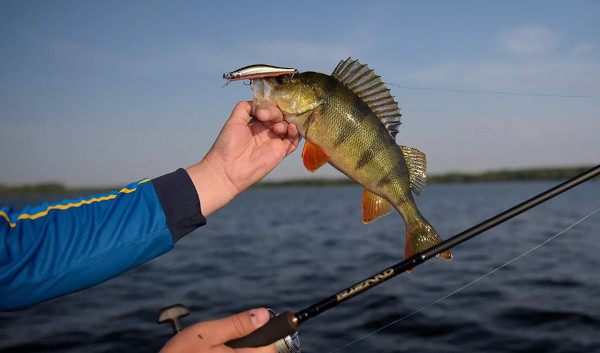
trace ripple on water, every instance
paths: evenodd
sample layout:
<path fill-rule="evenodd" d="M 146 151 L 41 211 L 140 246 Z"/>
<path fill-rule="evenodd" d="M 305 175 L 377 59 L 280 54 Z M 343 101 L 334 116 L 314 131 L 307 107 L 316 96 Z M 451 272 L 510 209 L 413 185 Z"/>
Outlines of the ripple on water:
<path fill-rule="evenodd" d="M 144 266 L 90 289 L 20 311 L 0 314 L 0 352 L 156 352 L 170 336 L 170 327 L 155 325 L 156 314 L 161 307 L 179 302 L 188 306 L 193 313 L 182 322 L 187 325 L 199 320 L 214 319 L 257 306 L 269 306 L 279 310 L 300 310 L 402 260 L 404 243 L 401 218 L 394 214 L 368 225 L 360 223 L 360 198 L 362 187 L 341 188 L 256 190 L 244 193 L 211 217 L 209 224 L 178 242 L 174 250 Z M 568 231 L 559 238 L 458 293 L 343 349 L 339 353 L 452 352 L 598 352 L 600 345 L 600 275 L 599 213 Z M 300 330 L 303 351 L 326 353 L 383 327 L 437 300 L 519 255 L 599 207 L 600 182 L 583 184 L 560 196 L 453 249 L 456 258 L 450 263 L 433 259 L 409 274 L 403 274 L 307 322 Z M 522 201 L 525 195 L 534 195 L 556 183 L 497 183 L 470 185 L 434 185 L 418 200 L 420 209 L 445 239 Z"/>
<path fill-rule="evenodd" d="M 600 328 L 600 320 L 596 317 L 592 316 L 587 313 L 583 313 L 565 310 L 553 310 L 539 309 L 528 307 L 512 307 L 514 308 L 507 309 L 496 315 L 496 319 L 505 321 L 514 324 L 533 326 L 549 324 L 558 325 L 575 325 L 579 324 L 583 325 L 596 327 Z"/>

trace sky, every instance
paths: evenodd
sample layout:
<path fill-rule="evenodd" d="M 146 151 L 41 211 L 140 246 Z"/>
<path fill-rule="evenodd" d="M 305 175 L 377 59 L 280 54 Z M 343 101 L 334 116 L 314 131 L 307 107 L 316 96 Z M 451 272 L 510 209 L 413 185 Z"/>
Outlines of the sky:
<path fill-rule="evenodd" d="M 472 172 L 509 168 L 598 164 L 600 155 L 600 0 L 561 1 L 304 1 L 298 2 L 270 1 L 20 1 L 2 0 L 0 8 L 0 184 L 15 185 L 43 182 L 59 182 L 71 187 L 121 185 L 147 177 L 155 177 L 198 162 L 209 149 L 237 101 L 252 99 L 251 88 L 237 81 L 223 88 L 222 74 L 247 65 L 262 63 L 330 74 L 339 61 L 350 56 L 370 66 L 389 85 L 403 113 L 398 143 L 417 148 L 427 154 L 429 175 L 453 171 Z M 272 180 L 342 176 L 338 171 L 326 166 L 312 175 L 301 165 L 301 146 L 266 178 Z"/>

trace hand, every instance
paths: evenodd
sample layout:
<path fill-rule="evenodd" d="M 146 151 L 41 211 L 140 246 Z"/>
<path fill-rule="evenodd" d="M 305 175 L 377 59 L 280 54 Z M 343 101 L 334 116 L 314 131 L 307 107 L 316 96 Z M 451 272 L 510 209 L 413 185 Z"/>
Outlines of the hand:
<path fill-rule="evenodd" d="M 237 195 L 266 176 L 281 160 L 295 150 L 298 145 L 300 137 L 296 126 L 283 121 L 283 115 L 277 107 L 271 106 L 256 110 L 255 119 L 251 119 L 252 101 L 242 101 L 237 104 L 212 147 L 202 161 L 186 169 L 194 184 L 199 196 L 203 215 L 206 217 L 227 203 Z"/>
<path fill-rule="evenodd" d="M 161 352 L 168 353 L 229 353 L 233 352 L 242 353 L 276 353 L 277 349 L 274 344 L 268 346 L 256 348 L 242 348 L 234 349 L 223 344 L 228 341 L 246 336 L 269 321 L 269 312 L 263 308 L 251 310 L 218 320 L 197 323 L 185 329 L 171 338 L 161 350 Z"/>

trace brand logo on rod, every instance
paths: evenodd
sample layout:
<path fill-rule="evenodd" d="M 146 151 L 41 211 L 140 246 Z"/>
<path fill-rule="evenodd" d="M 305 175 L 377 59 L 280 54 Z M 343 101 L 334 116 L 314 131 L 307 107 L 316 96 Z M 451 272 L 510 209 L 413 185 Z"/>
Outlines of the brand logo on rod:
<path fill-rule="evenodd" d="M 341 292 L 336 295 L 336 298 L 338 302 L 361 292 L 389 277 L 394 273 L 394 270 L 390 268 L 376 275 L 375 276 L 357 284 L 352 287 Z"/>

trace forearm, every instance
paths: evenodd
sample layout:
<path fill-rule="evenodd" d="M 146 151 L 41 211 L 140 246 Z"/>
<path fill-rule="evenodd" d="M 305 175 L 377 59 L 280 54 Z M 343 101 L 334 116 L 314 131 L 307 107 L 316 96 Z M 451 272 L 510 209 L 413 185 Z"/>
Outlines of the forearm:
<path fill-rule="evenodd" d="M 222 168 L 218 164 L 211 161 L 210 156 L 197 163 L 185 169 L 191 179 L 202 206 L 202 214 L 207 217 L 226 204 L 241 192 L 230 182 L 229 178 Z"/>
<path fill-rule="evenodd" d="M 152 180 L 147 179 L 107 194 L 27 208 L 18 213 L 10 213 L 3 209 L 0 221 L 0 310 L 12 310 L 24 307 L 97 284 L 150 260 L 171 249 L 175 241 L 204 223 L 193 185 L 183 170 Z"/>

